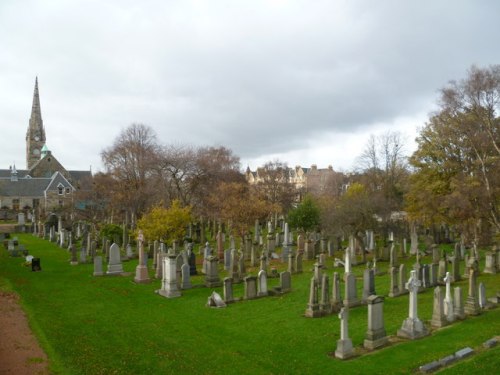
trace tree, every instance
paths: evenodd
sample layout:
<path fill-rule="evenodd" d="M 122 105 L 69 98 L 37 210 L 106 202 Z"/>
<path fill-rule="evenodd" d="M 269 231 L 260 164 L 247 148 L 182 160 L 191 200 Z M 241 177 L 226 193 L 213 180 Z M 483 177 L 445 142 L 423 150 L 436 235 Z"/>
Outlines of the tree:
<path fill-rule="evenodd" d="M 123 130 L 115 140 L 112 146 L 106 149 L 101 152 L 101 157 L 107 173 L 118 183 L 117 188 L 112 197 L 115 206 L 119 207 L 123 210 L 129 210 L 134 217 L 145 211 L 148 206 L 151 202 L 155 190 L 153 185 L 150 181 L 156 161 L 155 157 L 158 147 L 156 140 L 156 136 L 152 128 L 142 124 L 133 124 Z"/>
<path fill-rule="evenodd" d="M 288 222 L 292 227 L 306 231 L 310 231 L 319 227 L 320 223 L 320 209 L 319 207 L 311 195 L 307 194 L 304 198 L 300 204 L 295 208 L 290 211 L 288 215 Z"/>
<path fill-rule="evenodd" d="M 191 208 L 188 206 L 183 208 L 178 200 L 174 200 L 170 208 L 164 208 L 161 204 L 153 207 L 138 221 L 138 228 L 142 230 L 146 238 L 153 240 L 159 240 L 165 242 L 171 242 L 175 240 L 181 240 L 185 237 L 187 227 L 191 221 Z"/>
<path fill-rule="evenodd" d="M 367 188 L 363 185 L 359 183 L 352 183 L 345 193 L 336 200 L 331 210 L 331 223 L 333 223 L 334 228 L 336 227 L 345 233 L 354 235 L 367 229 L 368 228 L 374 228 L 376 224 L 373 205 Z"/>
<path fill-rule="evenodd" d="M 404 142 L 403 137 L 400 132 L 389 131 L 377 137 L 373 135 L 371 135 L 362 154 L 358 159 L 362 173 L 358 181 L 365 186 L 367 195 L 369 194 L 373 208 L 384 224 L 387 231 L 391 220 L 392 213 L 403 209 L 404 203 L 404 195 L 408 189 L 407 180 L 409 175 L 407 167 L 407 160 L 404 150 Z"/>
<path fill-rule="evenodd" d="M 232 230 L 243 239 L 256 219 L 261 219 L 268 216 L 270 208 L 268 204 L 258 196 L 251 193 L 247 181 L 243 182 L 224 182 L 220 183 L 216 190 L 210 195 L 211 204 L 217 213 L 217 218 L 222 221 L 226 221 L 230 223 Z"/>
<path fill-rule="evenodd" d="M 278 160 L 266 162 L 262 167 L 258 168 L 257 172 L 259 177 L 258 182 L 255 187 L 260 197 L 275 207 L 275 213 L 286 213 L 291 207 L 296 195 L 296 192 L 294 186 L 290 180 L 288 165 Z"/>
<path fill-rule="evenodd" d="M 440 107 L 439 111 L 433 114 L 417 138 L 418 148 L 411 157 L 410 162 L 415 169 L 410 193 L 407 200 L 408 211 L 414 217 L 429 223 L 441 222 L 457 225 L 463 232 L 470 231 L 477 239 L 479 226 L 483 226 L 483 232 L 488 232 L 485 227 L 495 228 L 497 235 L 500 231 L 500 221 L 498 209 L 500 202 L 500 121 L 498 114 L 500 103 L 500 65 L 482 69 L 473 66 L 469 71 L 467 77 L 459 82 L 453 81 L 441 90 Z"/>

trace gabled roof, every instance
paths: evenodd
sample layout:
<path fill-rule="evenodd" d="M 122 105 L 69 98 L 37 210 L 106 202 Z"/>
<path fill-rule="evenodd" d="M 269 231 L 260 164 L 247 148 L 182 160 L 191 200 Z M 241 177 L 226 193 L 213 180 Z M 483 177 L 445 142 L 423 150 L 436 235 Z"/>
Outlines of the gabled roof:
<path fill-rule="evenodd" d="M 69 187 L 73 190 L 75 190 L 74 188 L 68 180 L 59 172 L 55 172 L 52 177 L 51 180 L 50 184 L 46 187 L 45 191 L 52 190 L 57 190 L 60 184 L 62 184 L 64 188 Z"/>
<path fill-rule="evenodd" d="M 0 178 L 0 196 L 15 197 L 38 197 L 43 195 L 43 193 L 47 188 L 51 181 L 51 178 L 32 178 L 20 179 L 17 181 L 11 181 L 10 178 Z"/>

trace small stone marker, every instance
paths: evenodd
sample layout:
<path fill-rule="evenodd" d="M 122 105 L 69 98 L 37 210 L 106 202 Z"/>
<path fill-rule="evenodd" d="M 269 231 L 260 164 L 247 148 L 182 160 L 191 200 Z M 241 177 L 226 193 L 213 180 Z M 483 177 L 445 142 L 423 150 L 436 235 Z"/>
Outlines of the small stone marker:
<path fill-rule="evenodd" d="M 287 271 L 285 271 L 280 273 L 280 290 L 283 294 L 284 293 L 291 291 L 291 273 Z"/>
<path fill-rule="evenodd" d="M 455 355 L 458 359 L 462 359 L 467 357 L 473 354 L 474 352 L 473 348 L 467 347 L 456 352 Z"/>
<path fill-rule="evenodd" d="M 181 287 L 183 290 L 192 288 L 192 285 L 190 279 L 190 268 L 189 264 L 184 263 L 181 267 L 181 274 L 182 282 Z"/>
<path fill-rule="evenodd" d="M 483 343 L 483 347 L 488 349 L 491 348 L 495 347 L 498 343 L 498 340 L 496 338 L 492 338 Z"/>
<path fill-rule="evenodd" d="M 224 299 L 225 303 L 230 303 L 234 302 L 233 291 L 232 283 L 232 279 L 228 277 L 225 277 L 223 281 L 223 287 Z"/>
<path fill-rule="evenodd" d="M 434 361 L 429 363 L 428 363 L 419 367 L 419 370 L 423 373 L 429 373 L 435 371 L 441 367 L 442 366 L 440 362 L 438 361 Z"/>
<path fill-rule="evenodd" d="M 306 317 L 313 317 L 311 318 L 319 317 L 321 314 L 319 309 L 318 296 L 318 285 L 314 277 L 312 277 L 310 283 L 310 291 L 309 300 L 305 314 Z"/>
<path fill-rule="evenodd" d="M 261 270 L 258 274 L 258 295 L 259 297 L 266 296 L 268 295 L 267 280 L 267 274 L 265 271 Z"/>
<path fill-rule="evenodd" d="M 102 276 L 104 275 L 103 270 L 103 263 L 102 256 L 95 256 L 94 259 L 94 271 L 93 276 Z"/>
<path fill-rule="evenodd" d="M 209 307 L 222 308 L 227 306 L 226 304 L 221 297 L 217 292 L 213 291 L 210 297 L 208 297 L 207 306 Z"/>
<path fill-rule="evenodd" d="M 244 281 L 244 299 L 248 299 L 247 300 L 256 298 L 257 296 L 256 277 L 254 276 L 248 276 L 243 279 Z"/>

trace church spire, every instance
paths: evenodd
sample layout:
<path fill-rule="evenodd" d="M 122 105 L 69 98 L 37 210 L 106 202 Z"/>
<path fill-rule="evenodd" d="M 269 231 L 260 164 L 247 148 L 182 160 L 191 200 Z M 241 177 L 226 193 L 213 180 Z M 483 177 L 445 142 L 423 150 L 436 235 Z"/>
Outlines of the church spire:
<path fill-rule="evenodd" d="M 26 136 L 26 157 L 27 169 L 30 169 L 40 158 L 40 151 L 46 140 L 45 136 L 45 132 L 42 119 L 38 86 L 38 79 L 36 76 L 31 115 Z"/>

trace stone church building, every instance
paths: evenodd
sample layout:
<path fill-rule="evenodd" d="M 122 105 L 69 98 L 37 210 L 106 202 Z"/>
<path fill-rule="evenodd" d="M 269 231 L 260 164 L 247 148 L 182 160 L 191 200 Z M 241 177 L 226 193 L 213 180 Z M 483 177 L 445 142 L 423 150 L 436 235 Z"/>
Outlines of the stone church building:
<path fill-rule="evenodd" d="M 38 86 L 38 82 L 36 78 L 34 91 L 31 115 L 26 135 L 26 169 L 17 169 L 15 165 L 7 169 L 0 169 L 0 220 L 13 217 L 20 212 L 31 213 L 35 211 L 49 213 L 58 209 L 75 207 L 79 202 L 76 201 L 76 192 L 90 190 L 92 186 L 92 175 L 90 171 L 67 170 L 57 159 L 47 147 L 45 131 L 41 114 L 40 100 Z"/>

